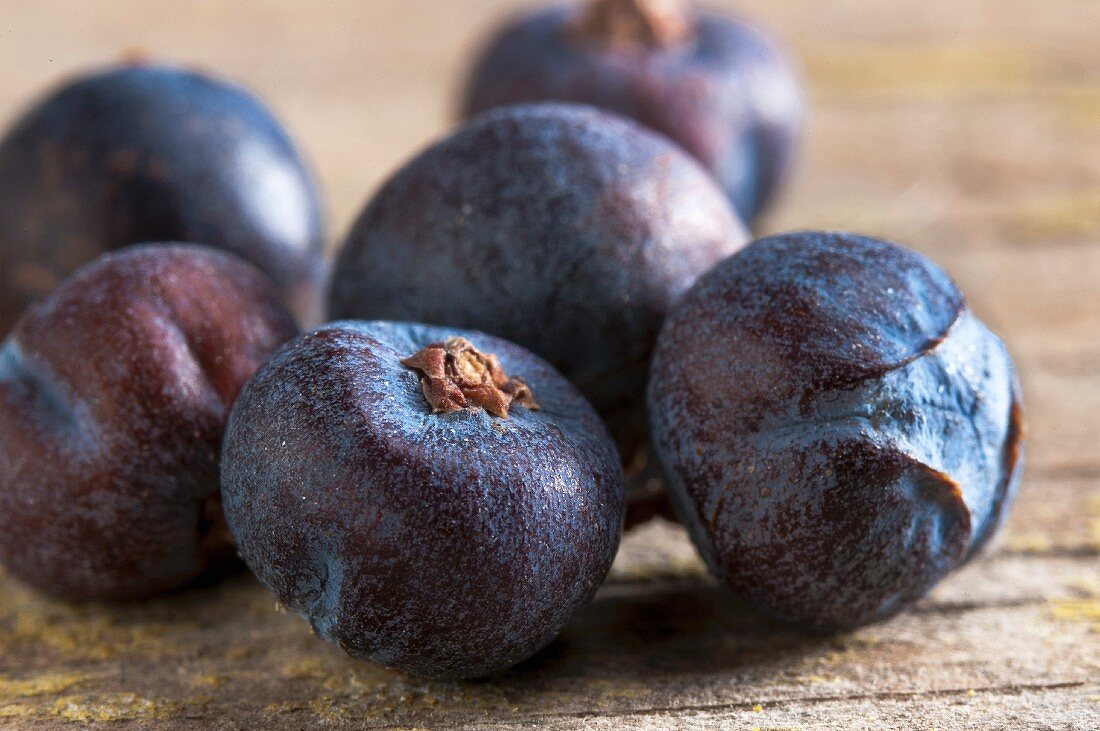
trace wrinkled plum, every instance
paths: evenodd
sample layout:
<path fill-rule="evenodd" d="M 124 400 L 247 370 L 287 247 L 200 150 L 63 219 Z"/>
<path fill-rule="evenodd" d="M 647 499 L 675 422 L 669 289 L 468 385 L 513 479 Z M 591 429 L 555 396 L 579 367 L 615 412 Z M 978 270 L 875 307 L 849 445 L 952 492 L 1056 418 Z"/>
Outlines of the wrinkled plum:
<path fill-rule="evenodd" d="M 227 519 L 243 558 L 283 605 L 305 615 L 318 635 L 356 656 L 418 675 L 433 677 L 477 677 L 507 668 L 542 648 L 591 598 L 608 571 L 619 542 L 623 518 L 622 474 L 613 442 L 594 410 L 569 383 L 542 360 L 514 344 L 478 333 L 402 323 L 334 322 L 291 342 L 264 365 L 244 389 L 229 419 L 222 466 L 223 498 Z"/>
<path fill-rule="evenodd" d="M 710 569 L 737 591 L 780 618 L 824 629 L 851 627 L 883 618 L 903 609 L 982 547 L 1005 517 L 1021 471 L 1020 395 L 1011 359 L 1000 341 L 975 318 L 951 279 L 922 256 L 884 242 L 848 234 L 807 232 L 758 240 L 705 275 L 670 316 L 655 351 L 649 394 L 654 443 L 667 474 L 671 496 Z"/>
<path fill-rule="evenodd" d="M 201 247 L 155 244 L 106 255 L 73 276 L 23 315 L 0 351 L 0 559 L 13 575 L 54 596 L 73 600 L 138 598 L 176 587 L 198 576 L 212 563 L 233 553 L 219 501 L 219 450 L 229 407 L 246 380 L 278 345 L 295 335 L 296 327 L 266 276 L 229 255 Z"/>
<path fill-rule="evenodd" d="M 226 250 L 256 265 L 277 283 L 285 301 L 301 316 L 311 317 L 322 271 L 323 246 L 319 200 L 312 180 L 284 130 L 260 102 L 236 86 L 179 68 L 135 65 L 119 67 L 70 81 L 29 110 L 0 141 L 0 336 L 5 335 L 22 310 L 55 287 L 74 270 L 110 250 L 137 243 L 156 241 L 190 241 Z"/>
<path fill-rule="evenodd" d="M 565 101 L 589 104 L 628 116 L 678 142 L 715 175 L 742 217 L 751 222 L 772 200 L 790 168 L 803 110 L 798 83 L 782 52 L 758 30 L 719 13 L 697 10 L 678 0 L 590 0 L 584 5 L 553 6 L 528 13 L 507 25 L 494 37 L 473 70 L 465 92 L 464 114 L 469 116 L 497 106 L 534 101 Z"/>
<path fill-rule="evenodd" d="M 645 378 L 651 350 L 666 312 L 699 275 L 744 244 L 748 235 L 714 183 L 696 163 L 667 140 L 624 119 L 594 109 L 570 105 L 542 104 L 513 107 L 488 113 L 415 158 L 384 185 L 359 217 L 337 257 L 330 300 L 330 318 L 402 320 L 476 329 L 511 340 L 544 357 L 574 383 L 606 419 L 629 462 L 647 437 L 644 409 Z"/>

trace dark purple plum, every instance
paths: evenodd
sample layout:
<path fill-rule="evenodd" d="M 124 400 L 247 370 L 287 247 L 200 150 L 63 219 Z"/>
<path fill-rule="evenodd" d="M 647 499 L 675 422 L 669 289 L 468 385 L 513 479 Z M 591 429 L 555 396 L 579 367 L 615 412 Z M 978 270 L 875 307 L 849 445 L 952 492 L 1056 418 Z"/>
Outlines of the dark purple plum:
<path fill-rule="evenodd" d="M 232 412 L 224 446 L 222 486 L 226 517 L 243 558 L 283 605 L 305 616 L 318 635 L 356 656 L 423 677 L 481 677 L 512 666 L 547 644 L 590 599 L 607 574 L 619 542 L 623 519 L 622 474 L 614 444 L 596 413 L 570 383 L 539 358 L 512 343 L 478 333 L 402 323 L 348 321 L 327 325 L 284 346 L 248 383 Z"/>
<path fill-rule="evenodd" d="M 666 312 L 698 276 L 745 243 L 747 234 L 717 187 L 695 161 L 663 138 L 627 120 L 594 109 L 570 105 L 542 104 L 513 107 L 488 113 L 419 155 L 385 184 L 355 223 L 337 258 L 330 300 L 330 318 L 402 320 L 477 329 L 511 340 L 544 357 L 574 383 L 607 420 L 629 463 L 647 438 L 644 410 L 645 378 L 651 351 Z"/>
<path fill-rule="evenodd" d="M 712 572 L 754 603 L 782 619 L 822 629 L 848 628 L 884 618 L 905 608 L 984 546 L 1005 516 L 1022 471 L 1020 394 L 1012 362 L 1002 343 L 978 321 L 949 277 L 921 255 L 885 242 L 844 233 L 803 232 L 758 240 L 705 275 L 670 315 L 655 352 L 648 397 L 655 447 L 665 468 L 673 501 Z"/>
<path fill-rule="evenodd" d="M 322 271 L 323 240 L 320 206 L 314 184 L 286 133 L 263 105 L 241 88 L 180 68 L 130 64 L 71 80 L 27 111 L 0 142 L 0 337 L 6 333 L 24 308 L 53 289 L 74 270 L 110 250 L 137 243 L 155 241 L 189 241 L 227 250 L 256 265 L 276 282 L 285 301 L 303 317 L 312 316 Z"/>
<path fill-rule="evenodd" d="M 492 40 L 472 71 L 464 97 L 463 115 L 469 116 L 497 106 L 536 101 L 564 101 L 588 104 L 625 115 L 671 138 L 697 158 L 719 181 L 739 213 L 748 222 L 756 218 L 773 199 L 791 165 L 803 112 L 798 82 L 783 54 L 766 36 L 750 26 L 719 13 L 696 9 L 679 0 L 589 0 L 583 5 L 557 5 L 530 12 L 507 24 Z"/>
<path fill-rule="evenodd" d="M 202 247 L 157 244 L 106 255 L 82 270 L 24 313 L 0 351 L 0 559 L 13 575 L 51 595 L 71 600 L 140 598 L 180 586 L 233 552 L 220 507 L 218 466 L 220 445 L 229 408 L 245 381 L 279 344 L 296 335 L 296 326 L 280 302 L 273 284 L 248 264 L 226 254 Z"/>

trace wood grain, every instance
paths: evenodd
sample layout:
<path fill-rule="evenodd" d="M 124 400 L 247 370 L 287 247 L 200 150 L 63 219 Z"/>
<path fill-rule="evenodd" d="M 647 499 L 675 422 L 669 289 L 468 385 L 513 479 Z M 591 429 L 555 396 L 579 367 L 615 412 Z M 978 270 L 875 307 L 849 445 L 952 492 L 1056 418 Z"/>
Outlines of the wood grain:
<path fill-rule="evenodd" d="M 659 522 L 631 536 L 596 602 L 542 654 L 498 679 L 477 683 L 422 682 L 356 662 L 313 638 L 302 620 L 276 611 L 273 600 L 244 573 L 144 605 L 74 607 L 48 602 L 10 580 L 0 579 L 0 727 L 7 728 L 364 728 L 1097 729 L 1100 717 L 1100 231 L 1100 3 L 1083 0 L 934 0 L 743 1 L 725 3 L 777 32 L 800 58 L 813 108 L 798 177 L 761 229 L 844 228 L 900 240 L 932 256 L 958 279 L 978 313 L 1003 335 L 1020 363 L 1028 411 L 1028 473 L 1008 529 L 990 554 L 947 580 L 913 610 L 890 622 L 838 637 L 803 636 L 755 614 L 711 582 L 679 528 Z M 448 127 L 460 70 L 478 38 L 516 4 L 499 0 L 344 0 L 310 3 L 118 0 L 109 3 L 0 0 L 0 124 L 8 124 L 25 104 L 74 70 L 111 61 L 133 48 L 218 71 L 257 89 L 285 119 L 312 161 L 326 190 L 333 242 L 345 230 L 366 196 L 395 166 Z"/>

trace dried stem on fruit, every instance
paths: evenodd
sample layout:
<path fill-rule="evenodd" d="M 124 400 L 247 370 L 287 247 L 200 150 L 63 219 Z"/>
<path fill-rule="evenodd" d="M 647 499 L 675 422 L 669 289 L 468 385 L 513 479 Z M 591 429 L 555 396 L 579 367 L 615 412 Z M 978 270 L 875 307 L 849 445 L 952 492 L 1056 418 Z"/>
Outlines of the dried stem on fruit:
<path fill-rule="evenodd" d="M 673 45 L 687 39 L 691 32 L 688 10 L 682 0 L 594 0 L 582 10 L 572 25 L 572 33 L 578 40 L 598 43 L 619 49 L 665 47 Z"/>
<path fill-rule="evenodd" d="M 482 408 L 493 416 L 507 418 L 511 405 L 517 404 L 532 410 L 539 408 L 530 389 L 521 378 L 508 377 L 495 354 L 482 354 L 465 338 L 455 337 L 440 343 L 433 343 L 417 353 L 402 360 L 401 364 L 419 373 L 422 390 L 434 413 L 451 413 L 470 406 Z"/>

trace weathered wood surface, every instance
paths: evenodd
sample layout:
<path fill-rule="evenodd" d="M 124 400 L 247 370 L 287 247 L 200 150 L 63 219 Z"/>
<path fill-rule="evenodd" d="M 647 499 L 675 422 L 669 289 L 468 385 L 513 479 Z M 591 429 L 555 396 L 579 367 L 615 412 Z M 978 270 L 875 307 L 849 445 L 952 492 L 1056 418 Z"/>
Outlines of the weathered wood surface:
<path fill-rule="evenodd" d="M 913 611 L 887 623 L 835 638 L 806 637 L 773 624 L 737 603 L 709 581 L 680 531 L 659 523 L 629 538 L 611 579 L 590 609 L 540 656 L 494 681 L 469 684 L 416 681 L 354 661 L 311 637 L 304 622 L 276 611 L 272 599 L 245 574 L 145 605 L 76 608 L 45 601 L 10 580 L 0 580 L 0 727 L 22 729 L 104 724 L 116 728 L 421 728 L 1100 729 L 1100 101 L 1100 4 L 1089 0 L 837 0 L 740 0 L 734 5 L 782 33 L 802 60 L 814 112 L 798 179 L 763 229 L 840 227 L 896 238 L 930 254 L 958 278 L 979 314 L 1005 337 L 1021 366 L 1028 407 L 1028 472 L 1009 529 L 991 554 L 947 580 Z M 326 185 L 334 237 L 345 230 L 366 193 L 394 166 L 447 126 L 459 67 L 474 42 L 511 3 L 500 0 L 341 0 L 326 3 L 196 2 L 29 3 L 0 0 L 0 124 L 60 75 L 87 63 L 102 63 L 133 47 L 220 70 L 259 89 L 288 121 Z"/>

